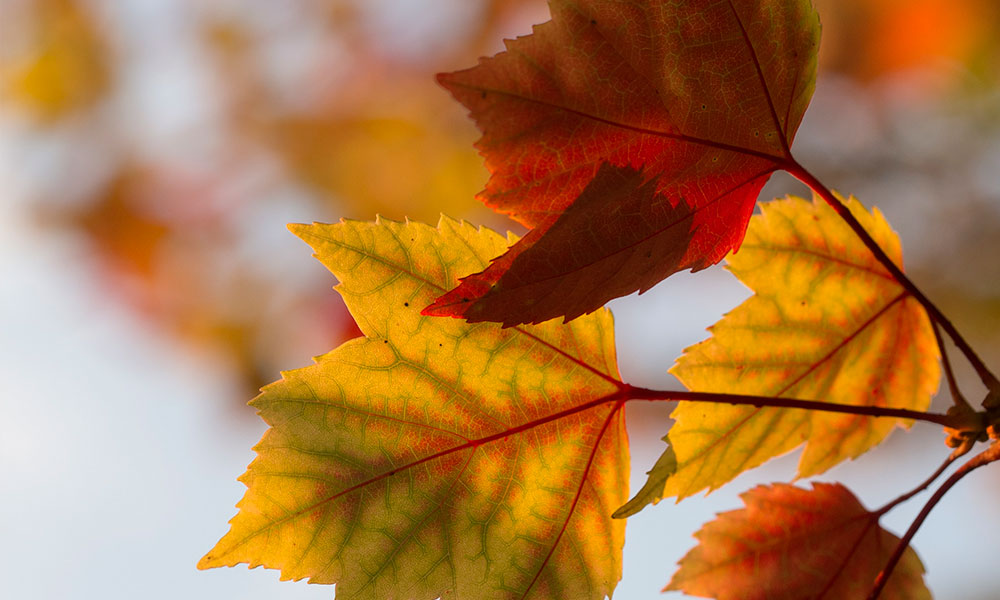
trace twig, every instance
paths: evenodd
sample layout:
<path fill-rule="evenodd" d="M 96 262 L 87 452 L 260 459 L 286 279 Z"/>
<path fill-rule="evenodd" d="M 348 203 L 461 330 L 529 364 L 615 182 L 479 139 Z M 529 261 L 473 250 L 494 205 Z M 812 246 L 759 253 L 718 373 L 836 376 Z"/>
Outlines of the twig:
<path fill-rule="evenodd" d="M 928 488 L 960 455 L 956 453 L 951 453 L 945 460 L 927 479 L 914 489 L 904 494 L 877 510 L 873 512 L 874 515 L 881 516 L 887 513 L 900 504 L 908 500 Z"/>
<path fill-rule="evenodd" d="M 900 540 L 886 564 L 875 580 L 872 590 L 867 600 L 877 600 L 893 571 L 907 548 L 911 540 L 931 511 L 947 492 L 959 481 L 974 470 L 991 463 L 1000 460 L 1000 442 L 994 442 L 991 446 L 965 463 L 941 485 L 927 502 L 907 531 Z"/>

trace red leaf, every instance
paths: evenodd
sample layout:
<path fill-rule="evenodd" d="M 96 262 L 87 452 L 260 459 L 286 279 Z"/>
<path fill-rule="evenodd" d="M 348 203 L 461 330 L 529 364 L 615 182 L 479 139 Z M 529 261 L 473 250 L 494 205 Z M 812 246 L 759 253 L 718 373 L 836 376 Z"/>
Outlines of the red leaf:
<path fill-rule="evenodd" d="M 769 175 L 789 160 L 788 147 L 813 90 L 819 21 L 808 0 L 751 0 L 629 3 L 612 0 L 551 1 L 552 21 L 535 27 L 533 34 L 506 43 L 508 49 L 472 68 L 438 78 L 470 111 L 484 135 L 477 143 L 493 176 L 480 197 L 490 206 L 535 229 L 498 260 L 428 307 L 424 314 L 460 316 L 472 321 L 497 320 L 507 325 L 591 312 L 610 298 L 648 288 L 674 271 L 706 268 L 739 246 L 756 197 Z M 583 302 L 576 295 L 581 289 L 588 292 Z"/>
<path fill-rule="evenodd" d="M 758 487 L 744 494 L 745 509 L 723 513 L 695 534 L 701 543 L 680 561 L 680 567 L 665 590 L 679 590 L 688 594 L 724 600 L 795 600 L 809 598 L 848 600 L 867 598 L 876 577 L 900 540 L 878 525 L 879 514 L 867 511 L 849 490 L 840 484 L 814 483 L 812 491 L 785 484 Z M 880 597 L 884 600 L 930 600 L 930 595 L 923 581 L 923 566 L 914 551 L 908 547 Z"/>

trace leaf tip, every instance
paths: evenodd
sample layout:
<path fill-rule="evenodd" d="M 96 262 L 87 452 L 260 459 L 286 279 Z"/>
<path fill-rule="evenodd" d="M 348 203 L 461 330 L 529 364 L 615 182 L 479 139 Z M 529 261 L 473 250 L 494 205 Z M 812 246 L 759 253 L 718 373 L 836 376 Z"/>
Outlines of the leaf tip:
<path fill-rule="evenodd" d="M 219 553 L 216 551 L 219 546 L 216 546 L 202 557 L 198 562 L 196 566 L 197 570 L 206 570 L 223 566 L 227 566 L 220 561 Z"/>
<path fill-rule="evenodd" d="M 289 223 L 285 226 L 291 233 L 301 239 L 304 233 L 311 225 L 303 223 Z"/>

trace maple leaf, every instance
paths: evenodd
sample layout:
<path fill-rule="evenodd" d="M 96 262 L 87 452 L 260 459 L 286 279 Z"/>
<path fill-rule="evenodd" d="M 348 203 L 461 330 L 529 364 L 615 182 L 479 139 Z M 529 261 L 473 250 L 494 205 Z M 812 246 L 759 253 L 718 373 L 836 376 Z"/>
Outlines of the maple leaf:
<path fill-rule="evenodd" d="M 849 490 L 840 484 L 813 483 L 812 491 L 785 484 L 758 487 L 742 495 L 746 508 L 723 513 L 695 534 L 701 543 L 680 560 L 680 567 L 664 591 L 677 590 L 688 594 L 724 600 L 798 600 L 803 598 L 849 600 L 867 598 L 875 579 L 900 540 L 878 525 L 880 514 L 867 511 Z M 915 552 L 908 547 L 880 596 L 884 600 L 929 600 L 931 596 L 923 581 L 924 569 Z"/>
<path fill-rule="evenodd" d="M 919 303 L 902 288 L 828 204 L 791 197 L 762 204 L 762 214 L 752 218 L 742 250 L 727 259 L 728 269 L 756 293 L 710 328 L 712 337 L 687 349 L 671 371 L 689 390 L 822 400 L 837 403 L 926 410 L 940 380 L 939 354 L 931 324 Z M 705 488 L 715 489 L 742 472 L 806 442 L 797 473 L 803 477 L 820 473 L 848 458 L 854 458 L 881 442 L 896 425 L 910 425 L 906 420 L 785 408 L 681 402 L 671 415 L 676 421 L 668 435 L 678 465 L 675 473 L 666 480 L 662 496 L 685 497 Z M 846 201 L 848 208 L 897 265 L 903 264 L 899 239 L 877 209 L 870 214 L 853 196 Z"/>
<path fill-rule="evenodd" d="M 567 320 L 595 309 L 613 297 L 648 289 L 674 271 L 710 267 L 739 246 L 759 191 L 771 174 L 790 160 L 788 148 L 813 91 L 819 35 L 818 17 L 808 0 L 653 1 L 640 3 L 610 0 L 550 0 L 552 20 L 535 27 L 532 34 L 506 43 L 508 49 L 468 70 L 439 76 L 439 80 L 470 110 L 483 134 L 477 144 L 492 175 L 481 198 L 490 206 L 535 229 L 502 258 L 435 301 L 425 313 L 515 324 L 564 316 Z"/>
<path fill-rule="evenodd" d="M 605 598 L 620 580 L 624 525 L 609 516 L 628 496 L 628 455 L 611 315 L 605 310 L 563 326 L 555 322 L 512 329 L 421 316 L 418 308 L 466 274 L 481 267 L 509 242 L 497 234 L 442 217 L 437 229 L 422 224 L 382 221 L 291 226 L 341 282 L 337 288 L 365 335 L 317 358 L 316 365 L 286 373 L 252 402 L 270 428 L 256 448 L 258 456 L 241 479 L 248 487 L 230 530 L 199 564 L 203 568 L 247 563 L 281 569 L 282 577 L 337 584 L 337 597 L 384 599 L 483 598 Z"/>

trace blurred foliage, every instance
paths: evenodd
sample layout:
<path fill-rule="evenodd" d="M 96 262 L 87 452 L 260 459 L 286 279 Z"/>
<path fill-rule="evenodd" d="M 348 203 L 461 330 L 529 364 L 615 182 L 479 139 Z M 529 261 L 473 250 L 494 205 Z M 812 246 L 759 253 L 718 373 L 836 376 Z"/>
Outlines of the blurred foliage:
<path fill-rule="evenodd" d="M 4 8 L 7 23 L 2 27 L 3 40 L 15 40 L 16 49 L 0 64 L 0 78 L 7 97 L 31 112 L 43 122 L 55 120 L 76 110 L 90 106 L 109 91 L 111 75 L 107 49 L 100 30 L 85 7 L 71 0 L 39 0 L 32 6 L 26 6 L 15 12 L 14 7 Z"/>
<path fill-rule="evenodd" d="M 376 214 L 435 222 L 439 211 L 503 228 L 509 226 L 473 200 L 487 176 L 471 144 L 478 135 L 462 109 L 433 81 L 433 73 L 472 65 L 476 57 L 501 50 L 500 39 L 529 32 L 530 25 L 548 19 L 544 0 L 309 0 L 298 2 L 162 0 L 128 4 L 78 0 L 6 0 L 0 20 L 0 134 L 11 136 L 19 150 L 17 170 L 42 227 L 83 237 L 111 295 L 180 339 L 228 357 L 249 388 L 276 378 L 278 365 L 296 365 L 358 333 L 323 277 L 290 278 L 283 268 L 262 266 L 262 257 L 282 256 L 283 219 L 371 219 Z M 971 88 L 990 89 L 1000 82 L 1000 5 L 993 0 L 816 0 L 824 23 L 822 66 L 868 91 L 906 71 L 935 70 L 932 102 L 952 102 Z M 984 242 L 996 246 L 997 197 L 988 192 L 973 202 L 992 217 L 962 224 L 969 229 L 948 252 L 963 256 Z M 808 151 L 810 164 L 838 176 L 856 167 L 874 182 L 885 174 L 842 155 Z M 906 137 L 872 136 L 878 155 L 894 165 Z M 975 293 L 995 318 L 1000 289 L 980 284 Z M 997 119 L 993 109 L 970 113 L 974 119 Z M 868 101 L 884 107 L 887 96 L 873 92 Z M 968 129 L 981 132 L 984 126 L 974 120 Z M 875 199 L 863 189 L 845 189 Z M 910 86 L 918 97 L 928 91 Z"/>

